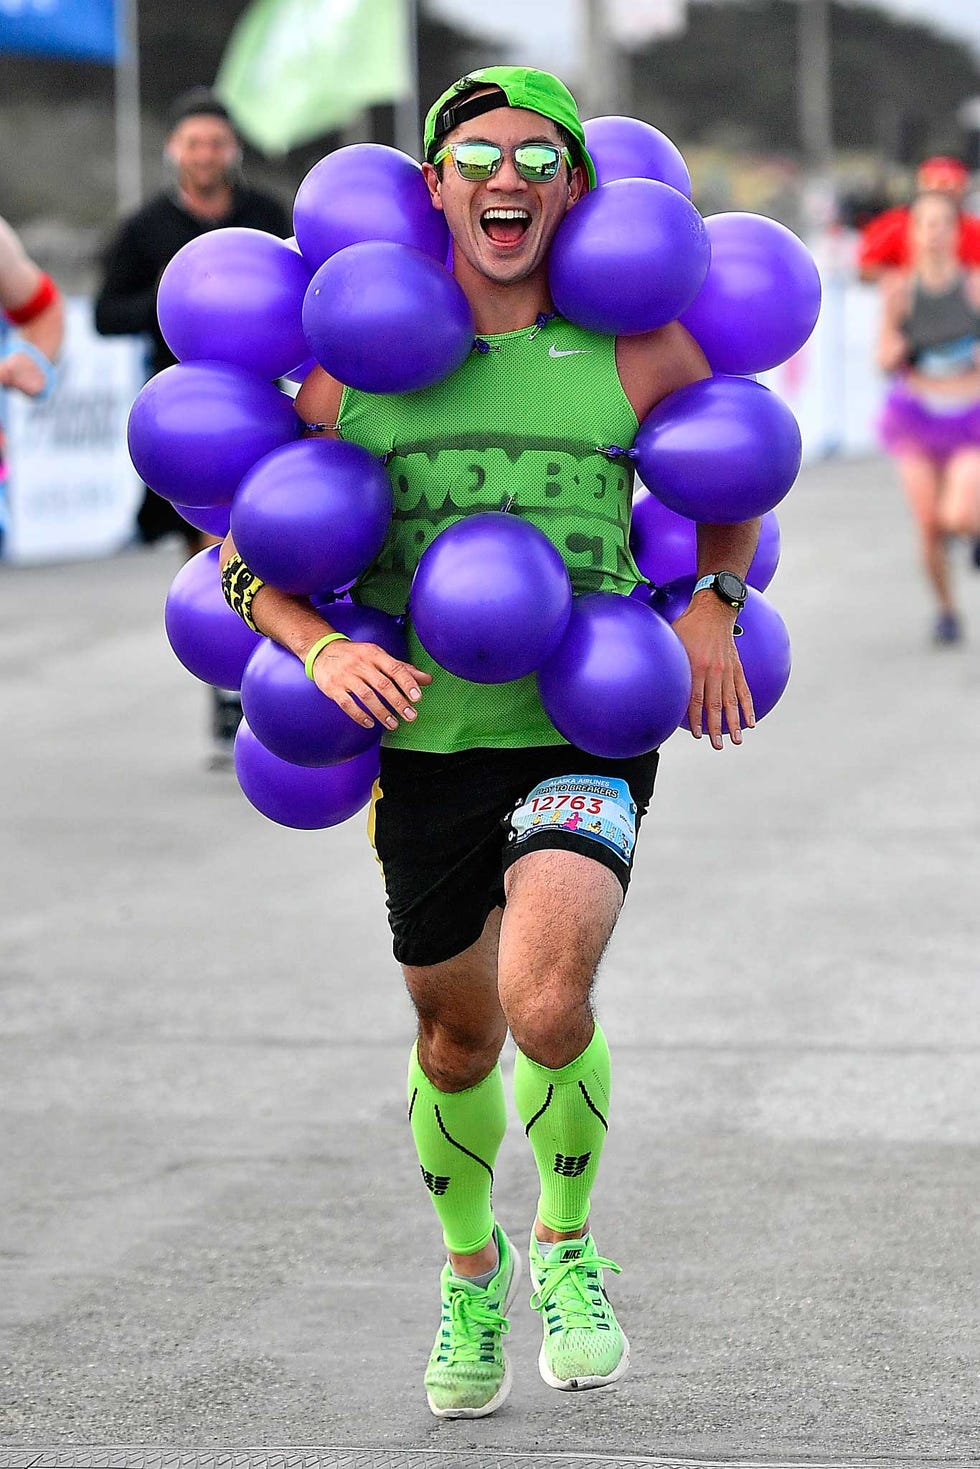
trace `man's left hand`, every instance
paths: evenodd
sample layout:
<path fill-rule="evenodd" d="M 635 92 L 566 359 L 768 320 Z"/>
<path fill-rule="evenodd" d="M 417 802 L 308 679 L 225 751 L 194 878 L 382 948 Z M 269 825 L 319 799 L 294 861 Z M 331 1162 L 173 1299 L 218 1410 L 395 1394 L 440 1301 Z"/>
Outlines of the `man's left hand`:
<path fill-rule="evenodd" d="M 723 747 L 723 715 L 731 742 L 737 745 L 742 742 L 742 728 L 754 728 L 755 718 L 751 694 L 744 676 L 733 633 L 736 613 L 710 590 L 696 595 L 687 609 L 672 626 L 684 645 L 690 661 L 692 674 L 692 690 L 688 713 L 688 725 L 695 738 L 701 738 L 703 714 L 712 746 L 718 751 Z"/>

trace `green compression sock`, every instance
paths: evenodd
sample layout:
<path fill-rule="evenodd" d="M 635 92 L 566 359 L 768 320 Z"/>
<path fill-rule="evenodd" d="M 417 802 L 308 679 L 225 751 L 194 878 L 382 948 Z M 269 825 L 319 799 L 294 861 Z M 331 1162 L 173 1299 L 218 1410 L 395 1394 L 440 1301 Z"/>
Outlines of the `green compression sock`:
<path fill-rule="evenodd" d="M 541 1182 L 539 1217 L 546 1226 L 566 1233 L 583 1227 L 588 1217 L 590 1196 L 606 1134 L 610 1089 L 610 1055 L 602 1029 L 596 1024 L 592 1040 L 579 1057 L 564 1067 L 553 1071 L 527 1058 L 518 1048 L 514 1076 L 516 1107 L 531 1142 Z"/>
<path fill-rule="evenodd" d="M 506 1127 L 506 1106 L 499 1062 L 484 1080 L 460 1093 L 439 1092 L 420 1067 L 416 1045 L 411 1054 L 408 1083 L 409 1118 L 424 1180 L 442 1227 L 447 1250 L 466 1255 L 481 1250 L 493 1234 L 492 1192 L 493 1167 Z"/>

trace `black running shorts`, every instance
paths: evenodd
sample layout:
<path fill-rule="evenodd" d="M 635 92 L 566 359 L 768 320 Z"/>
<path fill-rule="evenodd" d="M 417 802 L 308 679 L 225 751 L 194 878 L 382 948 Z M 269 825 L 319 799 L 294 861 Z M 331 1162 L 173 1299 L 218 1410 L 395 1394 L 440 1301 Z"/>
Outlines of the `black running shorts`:
<path fill-rule="evenodd" d="M 659 757 L 656 751 L 625 760 L 601 759 L 569 745 L 510 749 L 479 749 L 449 754 L 382 749 L 380 778 L 372 807 L 373 843 L 383 869 L 395 959 L 404 964 L 423 967 L 455 957 L 478 939 L 492 909 L 505 904 L 504 873 L 509 866 L 529 851 L 558 848 L 586 855 L 613 870 L 626 892 L 631 872 L 636 834 L 651 799 Z"/>

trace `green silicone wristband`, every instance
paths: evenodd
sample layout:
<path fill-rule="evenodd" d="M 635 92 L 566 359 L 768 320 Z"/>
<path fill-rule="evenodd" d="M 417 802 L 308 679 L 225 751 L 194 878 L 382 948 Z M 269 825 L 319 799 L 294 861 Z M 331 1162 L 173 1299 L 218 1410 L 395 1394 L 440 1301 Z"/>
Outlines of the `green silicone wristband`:
<path fill-rule="evenodd" d="M 341 632 L 334 631 L 326 635 L 313 644 L 306 657 L 304 666 L 307 677 L 310 681 L 314 681 L 313 665 L 318 655 L 327 645 L 336 640 L 351 640 Z"/>

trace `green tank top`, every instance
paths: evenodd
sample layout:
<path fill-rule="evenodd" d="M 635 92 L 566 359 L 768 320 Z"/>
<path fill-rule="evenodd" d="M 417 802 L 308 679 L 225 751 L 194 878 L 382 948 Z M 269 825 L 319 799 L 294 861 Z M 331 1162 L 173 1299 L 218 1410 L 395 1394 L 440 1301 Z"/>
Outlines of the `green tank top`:
<path fill-rule="evenodd" d="M 632 476 L 629 459 L 602 451 L 631 446 L 639 425 L 615 371 L 615 338 L 591 333 L 555 316 L 540 325 L 480 339 L 462 366 L 446 379 L 423 391 L 398 395 L 377 395 L 345 387 L 338 420 L 339 435 L 386 459 L 393 486 L 394 517 L 381 552 L 353 589 L 354 599 L 396 615 L 405 612 L 414 570 L 423 551 L 441 531 L 469 513 L 510 508 L 546 533 L 563 556 L 575 592 L 605 590 L 628 594 L 642 578 L 628 549 Z M 479 684 L 460 679 L 439 667 L 424 651 L 409 622 L 409 656 L 416 666 L 434 675 L 420 703 L 418 719 L 385 736 L 386 746 L 443 753 L 483 747 L 508 748 L 565 743 L 542 708 L 534 675 L 500 684 Z"/>

